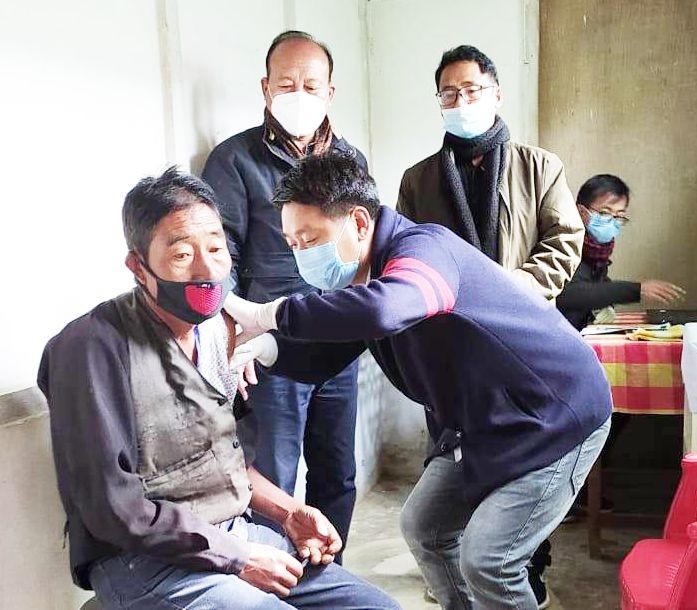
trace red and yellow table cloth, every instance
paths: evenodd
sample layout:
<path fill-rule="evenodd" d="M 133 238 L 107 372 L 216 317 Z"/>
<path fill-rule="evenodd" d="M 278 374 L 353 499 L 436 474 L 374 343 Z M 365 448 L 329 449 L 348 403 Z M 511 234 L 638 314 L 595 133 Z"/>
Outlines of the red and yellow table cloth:
<path fill-rule="evenodd" d="M 604 368 L 612 390 L 614 411 L 633 414 L 682 414 L 684 406 L 684 390 L 681 368 L 682 342 L 642 341 L 630 341 L 622 335 L 598 335 L 585 337 L 586 341 L 595 351 Z M 630 324 L 638 322 L 622 319 L 623 323 Z"/>

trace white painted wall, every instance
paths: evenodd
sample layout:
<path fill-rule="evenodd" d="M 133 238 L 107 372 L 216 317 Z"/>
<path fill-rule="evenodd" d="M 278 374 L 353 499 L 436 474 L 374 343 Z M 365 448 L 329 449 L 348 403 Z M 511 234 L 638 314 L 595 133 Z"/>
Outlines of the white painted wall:
<path fill-rule="evenodd" d="M 435 71 L 444 50 L 463 44 L 475 45 L 495 62 L 503 95 L 502 116 L 507 123 L 514 139 L 534 144 L 537 140 L 537 94 L 538 0 L 490 0 L 486 2 L 471 0 L 372 0 L 368 2 L 370 103 L 372 170 L 380 189 L 382 203 L 395 206 L 402 175 L 406 169 L 440 149 L 443 137 L 440 113 L 436 98 Z M 423 411 L 391 387 L 386 390 L 382 412 L 383 448 L 383 465 L 391 471 L 401 464 L 407 469 L 419 469 L 426 441 Z"/>
<path fill-rule="evenodd" d="M 370 67 L 371 132 L 373 151 L 373 173 L 380 187 L 383 203 L 395 205 L 402 174 L 406 169 L 439 149 L 443 138 L 440 110 L 435 95 L 434 73 L 444 50 L 463 44 L 475 45 L 493 60 L 497 68 L 504 98 L 501 114 L 507 123 L 514 139 L 534 144 L 537 139 L 537 0 L 428 0 L 371 0 L 368 4 Z"/>
<path fill-rule="evenodd" d="M 267 0 L 251 3 L 240 0 L 123 0 L 112 2 L 30 0 L 0 3 L 0 75 L 4 84 L 0 104 L 0 164 L 5 172 L 3 221 L 5 252 L 0 265 L 5 286 L 0 311 L 5 327 L 0 358 L 0 395 L 33 385 L 43 344 L 69 321 L 133 285 L 122 263 L 126 252 L 119 215 L 124 195 L 140 177 L 160 172 L 172 162 L 199 172 L 211 147 L 227 137 L 262 121 L 263 101 L 260 88 L 266 50 L 274 35 L 289 27 L 305 28 L 330 44 L 335 55 L 337 96 L 330 116 L 348 139 L 369 153 L 365 0 L 335 2 L 328 11 L 325 3 Z M 12 525 L 0 539 L 0 608 L 75 609 L 86 596 L 70 584 L 62 538 L 63 515 L 55 485 L 46 415 L 26 422 L 0 427 L 0 496 L 7 499 L 0 506 L 0 521 Z M 363 492 L 376 479 L 379 434 L 374 415 L 380 408 L 382 378 L 365 358 L 361 366 L 361 420 L 357 434 L 358 486 Z"/>
<path fill-rule="evenodd" d="M 125 192 L 143 175 L 161 170 L 165 162 L 164 133 L 155 4 L 138 0 L 98 3 L 85 0 L 2 2 L 0 6 L 0 76 L 3 84 L 0 99 L 0 165 L 3 169 L 2 216 L 4 255 L 0 259 L 0 271 L 3 283 L 0 316 L 4 323 L 0 365 L 0 394 L 34 385 L 40 354 L 46 340 L 72 319 L 132 284 L 122 264 L 125 252 L 119 214 Z M 67 555 L 62 538 L 63 512 L 58 500 L 46 416 L 19 424 L 0 428 L 0 521 L 4 524 L 0 542 L 0 608 L 76 609 L 87 595 L 70 584 Z"/>
<path fill-rule="evenodd" d="M 3 82 L 0 100 L 0 165 L 3 169 L 3 255 L 0 266 L 4 286 L 0 312 L 4 325 L 0 365 L 0 394 L 33 385 L 41 350 L 46 340 L 67 322 L 130 285 L 130 279 L 121 263 L 125 253 L 120 224 L 120 209 L 124 194 L 140 176 L 160 169 L 164 161 L 162 103 L 154 3 L 138 0 L 104 3 L 70 0 L 57 3 L 41 0 L 0 3 L 0 74 Z"/>
<path fill-rule="evenodd" d="M 183 165 L 189 165 L 192 171 L 200 174 L 208 154 L 214 146 L 229 136 L 262 123 L 264 102 L 259 81 L 265 73 L 264 58 L 271 40 L 286 27 L 283 0 L 263 0 L 255 2 L 220 0 L 206 0 L 202 3 L 192 0 L 183 0 L 169 5 L 177 8 L 179 37 L 172 36 L 179 58 L 172 58 L 172 64 L 180 63 L 177 78 L 178 85 L 173 94 L 176 107 L 177 160 Z"/>
<path fill-rule="evenodd" d="M 122 0 L 114 2 L 27 0 L 0 3 L 0 131 L 2 138 L 4 256 L 0 268 L 5 287 L 0 312 L 5 325 L 0 361 L 0 395 L 33 385 L 43 344 L 70 320 L 133 285 L 122 263 L 125 251 L 119 216 L 124 195 L 141 176 L 158 173 L 173 161 L 198 172 L 211 148 L 226 137 L 261 121 L 263 103 L 259 86 L 266 48 L 275 34 L 288 27 L 306 29 L 327 42 L 334 52 L 337 95 L 330 114 L 335 125 L 367 155 L 386 203 L 394 203 L 401 174 L 407 167 L 438 148 L 441 134 L 431 75 L 443 49 L 464 42 L 480 44 L 499 66 L 506 101 L 503 113 L 517 137 L 533 142 L 536 136 L 535 56 L 530 65 L 521 63 L 524 46 L 523 6 L 536 0 L 451 1 L 381 0 L 200 0 Z M 70 584 L 60 530 L 62 521 L 50 456 L 46 417 L 0 429 L 0 497 L 11 499 L 0 504 L 0 521 L 13 526 L 0 539 L 0 608 L 74 609 L 85 596 Z M 359 491 L 367 489 L 377 477 L 377 463 L 383 442 L 417 457 L 423 440 L 421 409 L 400 407 L 403 402 L 366 355 L 361 362 L 358 425 L 356 443 Z"/>

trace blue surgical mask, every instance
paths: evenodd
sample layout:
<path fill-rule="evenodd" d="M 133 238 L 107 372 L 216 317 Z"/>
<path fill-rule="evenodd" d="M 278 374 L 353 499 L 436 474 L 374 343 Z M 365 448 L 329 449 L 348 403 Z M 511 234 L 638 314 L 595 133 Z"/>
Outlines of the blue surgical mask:
<path fill-rule="evenodd" d="M 449 133 L 457 137 L 465 139 L 470 139 L 479 136 L 488 130 L 493 124 L 495 120 L 495 114 L 492 114 L 491 105 L 479 101 L 471 103 L 463 104 L 454 108 L 441 109 L 444 129 Z"/>
<path fill-rule="evenodd" d="M 622 225 L 613 217 L 605 218 L 597 212 L 590 212 L 590 220 L 586 228 L 595 241 L 601 244 L 605 244 L 615 239 L 619 233 Z"/>
<path fill-rule="evenodd" d="M 324 244 L 304 249 L 294 249 L 293 252 L 301 277 L 309 284 L 323 290 L 331 290 L 344 288 L 348 286 L 354 278 L 358 270 L 359 262 L 358 257 L 355 261 L 345 262 L 340 258 L 337 247 L 337 243 L 341 237 L 349 221 L 349 216 L 335 240 L 330 241 Z"/>

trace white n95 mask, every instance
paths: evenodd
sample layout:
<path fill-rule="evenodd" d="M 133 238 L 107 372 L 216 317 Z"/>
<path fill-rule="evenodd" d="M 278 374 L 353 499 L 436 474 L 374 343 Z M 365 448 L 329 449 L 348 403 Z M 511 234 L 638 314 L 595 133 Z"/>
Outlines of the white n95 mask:
<path fill-rule="evenodd" d="M 296 137 L 308 136 L 314 133 L 327 115 L 326 100 L 322 98 L 303 91 L 294 91 L 294 92 L 277 95 L 272 98 L 271 105 L 271 113 L 291 136 Z"/>

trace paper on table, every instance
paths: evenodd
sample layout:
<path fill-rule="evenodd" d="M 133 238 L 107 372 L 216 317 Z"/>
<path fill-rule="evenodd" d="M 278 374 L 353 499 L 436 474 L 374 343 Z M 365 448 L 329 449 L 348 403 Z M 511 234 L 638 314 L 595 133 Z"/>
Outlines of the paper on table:
<path fill-rule="evenodd" d="M 641 329 L 650 330 L 664 330 L 668 329 L 670 325 L 667 323 L 660 324 L 626 325 L 589 325 L 581 330 L 581 335 L 584 336 L 620 333 L 624 333 L 634 331 Z"/>
<path fill-rule="evenodd" d="M 697 413 L 697 323 L 689 323 L 684 325 L 683 338 L 683 346 L 681 366 L 686 395 L 686 405 L 692 413 Z"/>

